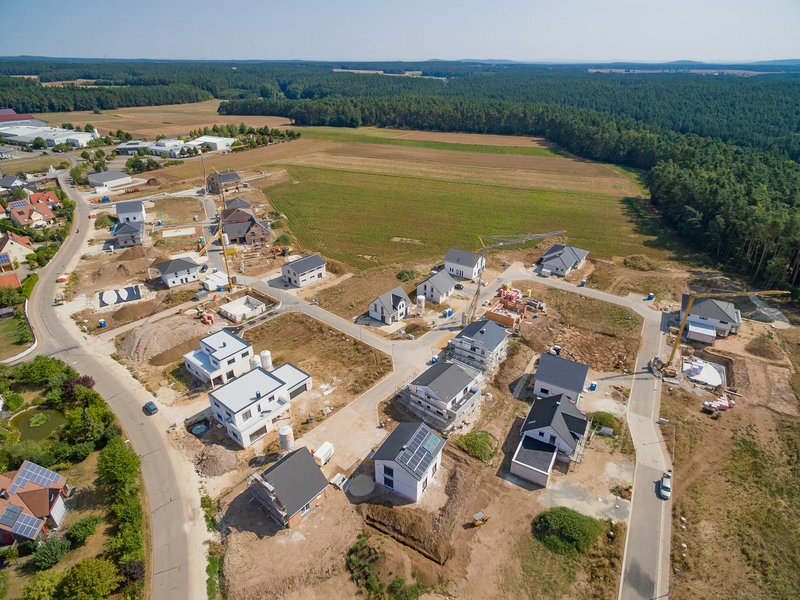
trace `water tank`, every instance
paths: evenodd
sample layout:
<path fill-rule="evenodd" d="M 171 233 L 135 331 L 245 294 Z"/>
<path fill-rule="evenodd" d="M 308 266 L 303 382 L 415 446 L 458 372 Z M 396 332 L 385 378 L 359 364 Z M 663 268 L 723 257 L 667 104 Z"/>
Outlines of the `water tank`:
<path fill-rule="evenodd" d="M 419 294 L 418 294 L 416 298 L 417 308 L 420 312 L 424 310 L 425 306 L 425 295 Z"/>
<path fill-rule="evenodd" d="M 271 352 L 268 350 L 264 350 L 260 352 L 260 360 L 261 366 L 264 370 L 271 371 L 272 369 L 272 363 Z"/>
<path fill-rule="evenodd" d="M 286 425 L 279 428 L 279 442 L 280 446 L 283 451 L 288 451 L 293 449 L 294 445 L 294 436 L 293 431 L 291 426 Z"/>
<path fill-rule="evenodd" d="M 261 362 L 259 357 L 257 356 L 251 356 L 249 360 L 250 366 L 250 370 L 255 369 L 261 366 Z"/>

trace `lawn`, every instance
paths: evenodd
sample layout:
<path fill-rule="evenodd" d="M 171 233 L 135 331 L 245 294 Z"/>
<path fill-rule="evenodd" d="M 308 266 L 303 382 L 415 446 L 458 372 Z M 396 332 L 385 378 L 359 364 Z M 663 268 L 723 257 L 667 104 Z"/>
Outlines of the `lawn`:
<path fill-rule="evenodd" d="M 288 167 L 293 182 L 270 188 L 267 193 L 277 210 L 287 215 L 292 232 L 307 248 L 359 268 L 424 261 L 443 256 L 451 245 L 477 250 L 479 235 L 506 235 L 566 229 L 570 242 L 600 256 L 624 256 L 640 253 L 655 254 L 646 244 L 653 238 L 636 232 L 636 223 L 623 199 L 604 195 L 547 190 L 523 190 L 500 186 L 468 184 L 419 178 L 357 173 L 307 167 Z M 420 244 L 395 243 L 392 238 L 420 239 Z M 667 252 L 657 252 L 660 258 L 667 258 Z"/>
<path fill-rule="evenodd" d="M 64 156 L 55 155 L 43 157 L 39 156 L 35 153 L 31 153 L 29 157 L 4 161 L 0 165 L 0 171 L 7 174 L 13 174 L 21 172 L 30 173 L 42 172 L 48 169 L 50 165 L 57 169 L 60 163 L 67 160 Z"/>
<path fill-rule="evenodd" d="M 13 318 L 0 319 L 0 359 L 5 359 L 15 355 L 23 351 L 28 346 L 15 343 L 16 336 L 15 332 L 16 328 L 16 320 Z"/>

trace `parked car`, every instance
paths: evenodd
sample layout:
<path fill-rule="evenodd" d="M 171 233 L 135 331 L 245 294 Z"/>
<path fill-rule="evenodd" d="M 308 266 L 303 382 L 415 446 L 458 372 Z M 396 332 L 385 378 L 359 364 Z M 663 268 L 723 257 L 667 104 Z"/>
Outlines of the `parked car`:
<path fill-rule="evenodd" d="M 147 415 L 151 416 L 157 413 L 158 412 L 158 408 L 154 402 L 150 401 L 144 405 L 143 410 Z"/>
<path fill-rule="evenodd" d="M 659 484 L 659 494 L 661 498 L 667 500 L 671 498 L 672 488 L 672 470 L 667 470 L 663 475 Z"/>
<path fill-rule="evenodd" d="M 455 287 L 456 290 L 463 290 L 464 288 L 463 284 L 459 283 L 456 283 L 454 287 Z"/>
<path fill-rule="evenodd" d="M 208 266 L 209 265 L 205 264 L 201 266 L 200 272 L 203 273 L 207 272 L 208 268 Z"/>

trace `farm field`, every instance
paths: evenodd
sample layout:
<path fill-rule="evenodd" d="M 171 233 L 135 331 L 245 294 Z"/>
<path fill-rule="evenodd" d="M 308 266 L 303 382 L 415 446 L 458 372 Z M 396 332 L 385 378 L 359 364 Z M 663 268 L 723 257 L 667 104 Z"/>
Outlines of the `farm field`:
<path fill-rule="evenodd" d="M 28 173 L 41 172 L 48 169 L 51 164 L 56 168 L 63 161 L 69 161 L 64 155 L 53 155 L 44 157 L 31 153 L 30 157 L 0 161 L 0 171 L 6 174 L 13 174 L 21 172 Z"/>

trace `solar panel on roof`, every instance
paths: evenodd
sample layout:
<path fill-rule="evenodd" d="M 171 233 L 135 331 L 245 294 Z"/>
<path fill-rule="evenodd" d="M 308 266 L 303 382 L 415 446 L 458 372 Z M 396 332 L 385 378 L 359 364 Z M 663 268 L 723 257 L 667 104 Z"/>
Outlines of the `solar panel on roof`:
<path fill-rule="evenodd" d="M 21 507 L 14 505 L 8 505 L 0 518 L 0 522 L 3 526 L 10 527 L 16 522 L 18 517 L 22 511 Z"/>
<path fill-rule="evenodd" d="M 42 524 L 42 520 L 26 514 L 21 514 L 16 522 L 11 529 L 12 533 L 15 533 L 29 539 L 33 539 L 40 528 Z"/>
<path fill-rule="evenodd" d="M 2 253 L 1 255 L 0 253 L 0 264 L 11 264 L 11 260 L 10 256 L 6 253 Z"/>
<path fill-rule="evenodd" d="M 26 200 L 19 200 L 17 201 L 13 201 L 8 204 L 8 207 L 12 209 L 16 209 L 23 208 L 29 204 L 30 203 Z"/>
<path fill-rule="evenodd" d="M 18 473 L 9 489 L 10 492 L 15 493 L 19 488 L 23 487 L 27 481 L 31 481 L 43 487 L 48 487 L 53 483 L 59 480 L 60 476 L 56 473 L 38 465 L 31 463 L 26 463 Z"/>

